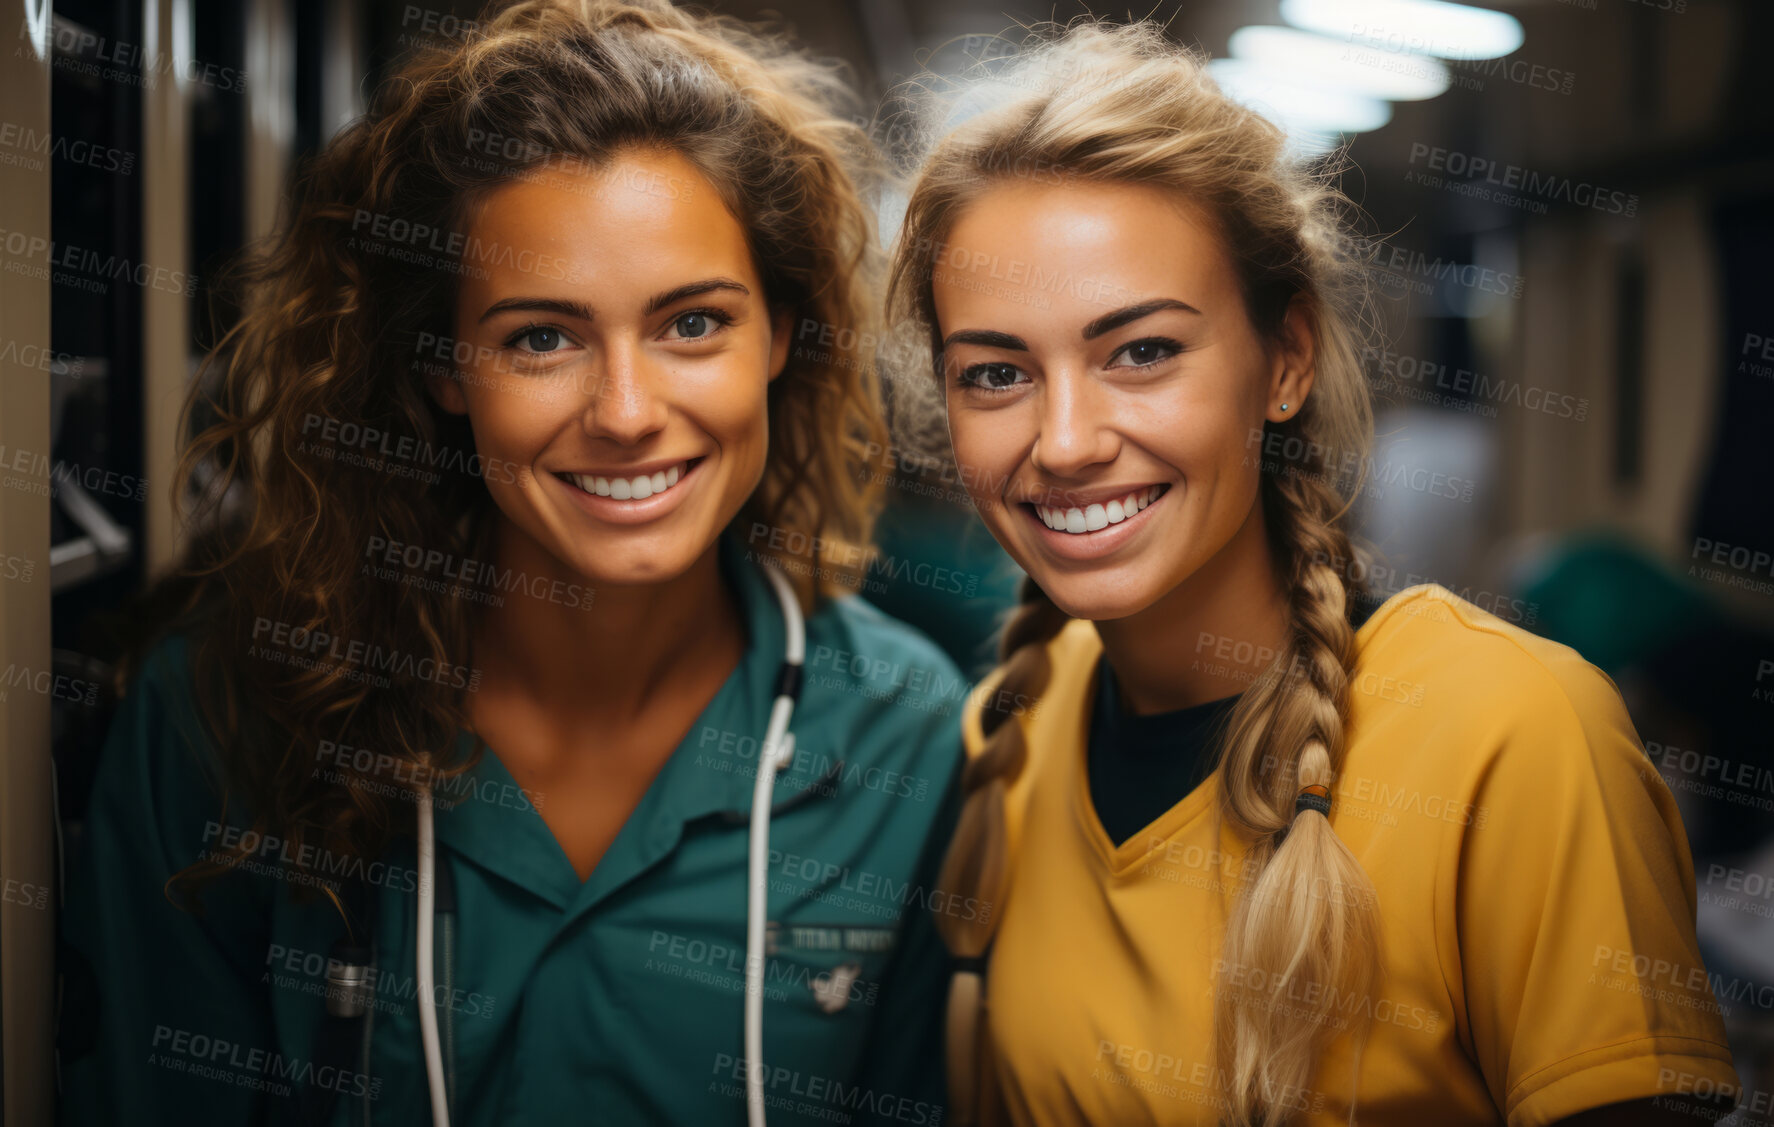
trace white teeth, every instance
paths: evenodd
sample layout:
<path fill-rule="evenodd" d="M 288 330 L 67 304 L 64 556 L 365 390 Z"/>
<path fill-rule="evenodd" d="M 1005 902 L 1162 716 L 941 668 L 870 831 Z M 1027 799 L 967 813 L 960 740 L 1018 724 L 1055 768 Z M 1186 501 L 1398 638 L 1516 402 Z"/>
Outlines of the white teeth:
<path fill-rule="evenodd" d="M 1044 524 L 1051 529 L 1072 534 L 1079 534 L 1097 531 L 1130 518 L 1145 508 L 1162 493 L 1164 486 L 1153 486 L 1105 504 L 1097 503 L 1084 508 L 1060 508 L 1035 505 L 1035 511 Z"/>
<path fill-rule="evenodd" d="M 665 491 L 675 486 L 688 469 L 688 462 L 652 474 L 624 478 L 577 474 L 565 475 L 584 491 L 616 500 L 640 500 Z"/>

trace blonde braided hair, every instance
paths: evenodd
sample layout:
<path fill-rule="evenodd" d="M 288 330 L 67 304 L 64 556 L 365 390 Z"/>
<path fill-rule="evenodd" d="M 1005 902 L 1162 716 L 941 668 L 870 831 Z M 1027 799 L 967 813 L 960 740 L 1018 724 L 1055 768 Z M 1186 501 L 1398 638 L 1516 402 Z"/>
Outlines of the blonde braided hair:
<path fill-rule="evenodd" d="M 1360 361 L 1368 321 L 1365 277 L 1347 230 L 1348 200 L 1328 182 L 1334 163 L 1307 169 L 1288 157 L 1281 130 L 1221 94 L 1194 53 L 1169 42 L 1156 24 L 1038 29 L 1023 53 L 960 88 L 965 98 L 996 90 L 1007 95 L 940 141 L 917 172 L 890 275 L 890 304 L 934 352 L 939 340 L 931 281 L 948 233 L 964 209 L 1008 176 L 1035 174 L 1154 185 L 1187 199 L 1211 219 L 1239 273 L 1252 322 L 1264 340 L 1278 340 L 1290 304 L 1304 312 L 1315 343 L 1315 384 L 1296 416 L 1260 435 L 1282 434 L 1304 454 L 1287 465 L 1264 464 L 1260 492 L 1269 544 L 1286 588 L 1289 632 L 1281 652 L 1243 694 L 1230 720 L 1221 766 L 1222 816 L 1248 843 L 1248 864 L 1225 933 L 1215 1008 L 1215 1047 L 1225 1121 L 1235 1127 L 1282 1124 L 1300 1100 L 1324 1047 L 1346 1031 L 1359 1047 L 1366 1027 L 1338 1019 L 1377 979 L 1380 954 L 1372 884 L 1323 813 L 1293 810 L 1301 787 L 1332 785 L 1342 759 L 1353 636 L 1349 613 L 1355 592 L 1338 567 L 1353 556 L 1350 538 L 1340 523 L 1359 484 L 1372 434 L 1371 405 Z M 966 805 L 942 873 L 942 887 L 993 905 L 985 919 L 937 918 L 946 942 L 960 960 L 977 959 L 989 945 L 1007 880 L 1004 799 L 1028 757 L 1021 725 L 989 707 L 980 715 L 986 744 L 964 774 Z M 1038 697 L 1049 675 L 1046 645 L 1067 619 L 1031 582 L 1002 640 L 1003 672 L 995 702 Z M 951 1046 L 951 1069 L 978 1068 L 975 1045 Z M 927 378 L 922 389 L 894 390 L 897 409 L 932 400 Z M 951 1009 L 971 1004 L 973 986 L 958 976 Z M 1319 989 L 1289 993 L 1285 1008 L 1273 1003 L 1276 988 L 1304 982 Z M 929 419 L 914 419 L 910 430 L 931 433 Z M 973 1079 L 957 1076 L 964 1104 Z M 944 109 L 956 102 L 948 90 L 935 98 Z"/>

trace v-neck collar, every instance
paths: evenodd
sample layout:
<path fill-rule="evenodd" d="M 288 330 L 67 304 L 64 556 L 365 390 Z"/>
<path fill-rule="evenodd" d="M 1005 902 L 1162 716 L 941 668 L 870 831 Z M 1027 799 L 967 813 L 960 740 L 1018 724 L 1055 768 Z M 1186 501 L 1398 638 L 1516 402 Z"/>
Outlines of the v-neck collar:
<path fill-rule="evenodd" d="M 737 596 L 747 638 L 741 660 L 668 758 L 583 884 L 539 812 L 522 799 L 519 787 L 490 744 L 465 784 L 449 784 L 450 793 L 463 795 L 452 809 L 436 811 L 437 840 L 470 861 L 577 917 L 668 855 L 676 846 L 687 823 L 718 812 L 749 810 L 755 766 L 784 649 L 785 629 L 775 595 L 753 555 L 730 532 L 719 539 L 720 572 Z M 705 733 L 712 730 L 750 736 L 751 758 L 728 758 L 732 770 L 716 770 L 701 746 Z M 464 729 L 458 734 L 457 755 L 464 758 L 473 747 L 474 734 Z"/>
<path fill-rule="evenodd" d="M 1089 821 L 1102 827 L 1117 856 L 1143 837 L 1155 838 L 1167 814 L 1201 787 L 1220 759 L 1220 743 L 1225 722 L 1241 698 L 1239 694 L 1180 709 L 1144 715 L 1129 712 L 1121 702 L 1113 669 L 1100 652 L 1094 661 L 1094 687 L 1087 701 L 1088 713 L 1085 729 L 1085 773 L 1080 785 L 1088 792 Z M 1171 793 L 1150 795 L 1168 803 L 1116 843 L 1104 822 L 1098 798 L 1106 796 L 1113 801 L 1126 801 L 1125 797 L 1111 794 L 1113 773 L 1120 769 L 1145 778 L 1144 785 L 1161 787 Z M 1164 774 L 1158 761 L 1188 772 L 1186 776 Z"/>
<path fill-rule="evenodd" d="M 1099 675 L 1097 658 L 1101 656 L 1101 644 L 1092 630 L 1095 651 L 1085 668 L 1088 674 L 1083 679 L 1084 704 L 1075 741 L 1070 744 L 1066 758 L 1067 786 L 1071 793 L 1071 807 L 1081 831 L 1089 839 L 1100 862 L 1115 876 L 1124 876 L 1140 867 L 1152 852 L 1159 849 L 1195 819 L 1211 809 L 1217 798 L 1222 773 L 1218 764 L 1195 788 L 1118 846 L 1103 826 L 1090 791 L 1088 774 L 1089 734 Z"/>
<path fill-rule="evenodd" d="M 1074 731 L 1058 733 L 1061 741 L 1062 783 L 1070 792 L 1070 807 L 1079 829 L 1091 843 L 1099 862 L 1114 876 L 1124 877 L 1138 869 L 1152 853 L 1164 847 L 1182 830 L 1217 805 L 1223 774 L 1218 763 L 1194 789 L 1117 847 L 1105 829 L 1090 793 L 1088 767 L 1090 727 L 1099 688 L 1099 665 L 1106 665 L 1101 639 L 1092 622 L 1063 683 L 1057 675 L 1046 692 L 1066 694 L 1065 700 L 1078 702 Z M 1414 587 L 1393 595 L 1369 613 L 1358 617 L 1354 645 L 1357 654 L 1369 642 L 1378 628 L 1398 606 L 1420 592 Z"/>
<path fill-rule="evenodd" d="M 1059 725 L 1044 738 L 1053 741 L 1053 777 L 1039 784 L 1062 787 L 1067 793 L 1064 801 L 1080 833 L 1088 840 L 1099 863 L 1113 876 L 1124 876 L 1138 868 L 1148 855 L 1207 809 L 1216 798 L 1220 772 L 1217 766 L 1198 786 L 1118 847 L 1105 831 L 1090 792 L 1088 770 L 1089 737 L 1103 659 L 1103 645 L 1093 622 L 1074 620 L 1065 629 L 1079 634 L 1063 660 L 1056 662 L 1035 722 Z"/>

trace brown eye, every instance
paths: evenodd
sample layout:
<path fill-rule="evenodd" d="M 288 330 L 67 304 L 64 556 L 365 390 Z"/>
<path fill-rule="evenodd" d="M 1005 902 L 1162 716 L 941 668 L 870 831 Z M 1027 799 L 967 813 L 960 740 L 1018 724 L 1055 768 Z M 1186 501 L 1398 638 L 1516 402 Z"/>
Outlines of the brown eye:
<path fill-rule="evenodd" d="M 1158 363 L 1178 354 L 1183 349 L 1177 342 L 1162 338 L 1149 338 L 1131 342 L 1120 349 L 1111 357 L 1111 366 L 1143 367 Z M 1126 363 L 1120 366 L 1112 362 L 1117 358 L 1125 358 Z"/>
<path fill-rule="evenodd" d="M 534 327 L 522 331 L 513 337 L 507 344 L 514 345 L 522 343 L 528 345 L 523 351 L 539 354 L 545 354 L 557 351 L 562 347 L 564 338 L 559 330 L 549 327 Z"/>
<path fill-rule="evenodd" d="M 964 369 L 960 376 L 961 383 L 990 391 L 1006 390 L 1015 385 L 1022 373 L 1012 365 L 1001 363 L 976 364 Z"/>

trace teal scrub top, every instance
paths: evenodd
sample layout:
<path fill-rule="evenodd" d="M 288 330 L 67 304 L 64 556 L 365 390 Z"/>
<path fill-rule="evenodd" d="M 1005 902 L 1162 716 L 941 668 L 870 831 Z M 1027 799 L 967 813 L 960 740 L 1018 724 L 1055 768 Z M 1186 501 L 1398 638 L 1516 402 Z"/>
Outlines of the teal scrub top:
<path fill-rule="evenodd" d="M 581 883 L 544 821 L 492 751 L 436 810 L 437 866 L 447 867 L 455 911 L 439 913 L 435 941 L 437 1004 L 454 1124 L 744 1124 L 743 1030 L 748 827 L 754 772 L 784 648 L 784 628 L 772 589 L 745 547 L 722 537 L 722 573 L 740 600 L 748 638 L 743 659 L 674 751 L 588 879 Z M 200 915 L 171 904 L 164 882 L 237 831 L 222 822 L 212 756 L 197 733 L 185 639 L 173 635 L 153 649 L 109 730 L 90 807 L 88 839 L 72 878 L 63 922 L 62 1123 L 283 1123 L 307 1084 L 338 1092 L 331 1123 L 416 1124 L 431 1122 L 415 988 L 416 847 L 404 838 L 383 858 L 350 862 L 379 898 L 367 1047 L 348 1069 L 315 1060 L 328 954 L 344 929 L 341 914 L 324 895 L 298 904 L 276 843 L 202 891 Z M 936 1124 L 944 1119 L 941 1028 L 948 964 L 931 913 L 987 910 L 933 886 L 959 806 L 959 716 L 967 687 L 951 662 L 923 636 L 854 597 L 825 602 L 807 621 L 806 677 L 792 723 L 796 756 L 775 780 L 770 845 L 763 1059 L 770 1124 Z"/>

